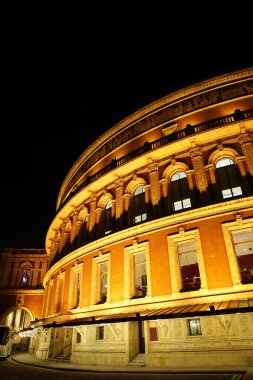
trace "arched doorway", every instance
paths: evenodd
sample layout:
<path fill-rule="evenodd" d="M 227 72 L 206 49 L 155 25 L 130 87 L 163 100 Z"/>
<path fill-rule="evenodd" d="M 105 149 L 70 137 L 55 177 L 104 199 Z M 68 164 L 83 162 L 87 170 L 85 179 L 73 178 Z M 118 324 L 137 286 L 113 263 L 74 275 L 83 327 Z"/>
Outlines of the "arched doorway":
<path fill-rule="evenodd" d="M 1 319 L 2 324 L 10 327 L 12 331 L 13 335 L 13 347 L 12 351 L 28 351 L 30 343 L 30 337 L 20 337 L 19 332 L 25 329 L 28 329 L 31 321 L 34 317 L 30 310 L 24 307 L 14 307 L 6 311 L 6 312 Z"/>

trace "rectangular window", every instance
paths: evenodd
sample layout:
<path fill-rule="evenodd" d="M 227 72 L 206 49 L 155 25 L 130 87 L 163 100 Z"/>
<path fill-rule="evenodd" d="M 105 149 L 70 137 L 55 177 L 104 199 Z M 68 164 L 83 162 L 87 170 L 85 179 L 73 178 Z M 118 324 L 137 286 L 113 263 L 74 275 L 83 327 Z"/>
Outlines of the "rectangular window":
<path fill-rule="evenodd" d="M 99 326 L 97 327 L 96 328 L 96 340 L 104 340 L 104 326 Z"/>
<path fill-rule="evenodd" d="M 253 232 L 252 228 L 248 229 L 242 229 L 236 230 L 231 232 L 235 251 L 238 262 L 241 275 L 241 282 L 244 284 L 253 283 Z"/>
<path fill-rule="evenodd" d="M 198 290 L 200 287 L 200 276 L 199 272 L 198 259 L 194 240 L 185 240 L 187 241 L 177 242 L 178 250 L 180 267 L 181 271 L 182 281 L 182 287 L 181 291 L 185 291 Z"/>
<path fill-rule="evenodd" d="M 82 267 L 83 263 L 73 266 L 71 272 L 70 289 L 69 296 L 69 307 L 71 308 L 75 308 L 79 307 L 81 295 L 82 272 Z"/>
<path fill-rule="evenodd" d="M 102 303 L 106 302 L 107 298 L 107 289 L 108 283 L 107 285 L 108 277 L 108 262 L 106 261 L 99 264 L 100 266 L 100 302 Z"/>
<path fill-rule="evenodd" d="M 192 336 L 197 336 L 202 335 L 201 329 L 200 320 L 199 318 L 195 318 L 193 319 L 189 319 L 188 322 L 188 327 L 189 335 Z"/>
<path fill-rule="evenodd" d="M 81 335 L 78 331 L 76 334 L 76 343 L 81 343 Z"/>
<path fill-rule="evenodd" d="M 47 316 L 51 314 L 52 306 L 51 297 L 52 299 L 53 291 L 53 287 L 54 281 L 55 280 L 51 279 L 47 286 L 46 300 L 45 315 Z"/>
<path fill-rule="evenodd" d="M 109 288 L 110 280 L 110 253 L 105 253 L 93 258 L 92 267 L 92 272 L 91 295 L 91 303 L 95 305 L 97 304 L 101 304 L 106 302 L 110 302 L 110 286 Z"/>
<path fill-rule="evenodd" d="M 156 327 L 150 327 L 150 341 L 156 341 L 158 340 L 158 336 L 157 329 Z"/>
<path fill-rule="evenodd" d="M 145 253 L 142 253 L 134 255 L 134 273 L 135 287 L 136 291 L 135 293 L 135 297 L 143 297 L 146 295 L 147 291 L 147 283 L 146 262 L 146 258 Z"/>
<path fill-rule="evenodd" d="M 135 241 L 133 245 L 128 246 L 124 248 L 124 297 L 129 300 L 133 299 L 147 296 L 151 296 L 152 292 L 152 284 L 150 272 L 149 242 L 144 242 L 138 243 Z"/>
<path fill-rule="evenodd" d="M 63 295 L 64 277 L 64 273 L 63 273 L 58 276 L 57 286 L 56 295 L 56 304 L 55 313 L 59 313 L 61 311 L 62 305 Z"/>

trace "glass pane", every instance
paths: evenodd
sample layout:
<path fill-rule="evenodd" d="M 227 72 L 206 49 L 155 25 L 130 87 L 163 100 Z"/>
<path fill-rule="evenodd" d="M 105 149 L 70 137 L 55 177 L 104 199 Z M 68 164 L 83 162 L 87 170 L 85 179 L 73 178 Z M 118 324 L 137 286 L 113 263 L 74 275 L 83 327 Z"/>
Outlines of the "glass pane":
<path fill-rule="evenodd" d="M 222 194 L 224 199 L 227 198 L 233 197 L 232 196 L 232 194 L 231 189 L 224 189 L 226 190 L 222 190 Z"/>
<path fill-rule="evenodd" d="M 103 303 L 106 302 L 107 297 L 108 281 L 108 262 L 104 262 L 100 264 L 100 282 L 101 300 L 99 300 Z"/>
<path fill-rule="evenodd" d="M 190 198 L 186 198 L 188 199 L 183 199 L 183 208 L 187 208 L 191 207 L 191 202 Z"/>
<path fill-rule="evenodd" d="M 216 168 L 224 167 L 225 166 L 234 165 L 234 162 L 229 158 L 223 158 L 219 160 L 218 161 L 216 164 Z"/>
<path fill-rule="evenodd" d="M 182 202 L 180 201 L 176 201 L 178 202 L 174 202 L 174 210 L 177 211 L 182 209 L 183 207 L 182 206 Z"/>
<path fill-rule="evenodd" d="M 179 180 L 183 178 L 186 178 L 186 174 L 183 172 L 178 172 L 174 174 L 173 174 L 171 178 L 171 182 Z"/>
<path fill-rule="evenodd" d="M 179 262 L 180 264 L 182 280 L 183 286 L 181 291 L 186 291 L 199 290 L 201 282 L 200 281 L 200 276 L 199 271 L 197 254 L 194 240 L 190 240 L 178 243 Z"/>
<path fill-rule="evenodd" d="M 237 258 L 241 275 L 242 283 L 253 283 L 253 233 L 252 229 L 245 229 L 241 230 L 232 232 L 232 237 Z"/>
<path fill-rule="evenodd" d="M 188 320 L 189 328 L 189 335 L 194 336 L 198 335 L 202 335 L 201 331 L 200 320 L 201 319 L 190 319 L 192 320 Z"/>
<path fill-rule="evenodd" d="M 242 195 L 242 190 L 240 186 L 233 188 L 232 189 L 233 196 L 237 196 Z"/>
<path fill-rule="evenodd" d="M 135 287 L 136 291 L 135 296 L 140 297 L 144 297 L 146 294 L 147 288 L 147 284 L 146 263 L 146 258 L 144 252 L 140 254 L 134 255 L 134 275 Z"/>

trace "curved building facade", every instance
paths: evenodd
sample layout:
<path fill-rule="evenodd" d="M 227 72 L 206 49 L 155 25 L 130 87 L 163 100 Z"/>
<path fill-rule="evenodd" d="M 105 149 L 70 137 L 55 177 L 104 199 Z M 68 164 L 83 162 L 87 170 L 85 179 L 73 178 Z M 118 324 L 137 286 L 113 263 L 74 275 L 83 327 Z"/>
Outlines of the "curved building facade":
<path fill-rule="evenodd" d="M 57 201 L 57 211 L 46 236 L 46 251 L 50 255 L 49 268 L 43 280 L 45 290 L 43 316 L 35 325 L 43 334 L 36 344 L 36 355 L 44 358 L 62 356 L 76 363 L 115 365 L 178 366 L 208 365 L 212 366 L 249 365 L 253 363 L 253 149 L 253 67 L 206 80 L 163 97 L 134 113 L 111 128 L 86 149 L 70 170 L 61 187 Z"/>

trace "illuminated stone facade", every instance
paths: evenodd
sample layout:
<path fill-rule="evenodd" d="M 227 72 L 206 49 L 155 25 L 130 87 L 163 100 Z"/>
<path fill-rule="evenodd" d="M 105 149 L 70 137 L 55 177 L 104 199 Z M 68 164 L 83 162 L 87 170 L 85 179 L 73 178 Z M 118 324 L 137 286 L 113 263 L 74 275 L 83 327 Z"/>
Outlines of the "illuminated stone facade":
<path fill-rule="evenodd" d="M 48 268 L 49 256 L 44 249 L 5 249 L 1 252 L 0 269 L 0 324 L 4 324 L 10 326 L 14 332 L 14 343 L 27 345 L 27 339 L 22 340 L 18 334 L 21 330 L 29 328 L 32 320 L 42 318 L 42 312 L 44 295 L 43 280 Z"/>
<path fill-rule="evenodd" d="M 48 230 L 45 249 L 50 257 L 49 269 L 44 277 L 45 297 L 42 318 L 34 325 L 43 334 L 36 344 L 36 356 L 44 358 L 62 356 L 74 363 L 116 365 L 140 364 L 152 367 L 195 366 L 248 366 L 253 364 L 253 155 L 253 68 L 213 78 L 180 90 L 150 104 L 121 121 L 89 146 L 73 166 L 63 182 L 57 201 L 57 213 Z"/>

